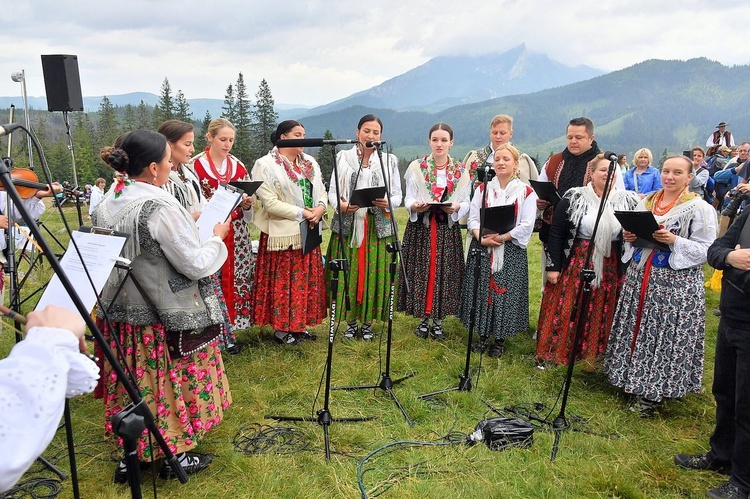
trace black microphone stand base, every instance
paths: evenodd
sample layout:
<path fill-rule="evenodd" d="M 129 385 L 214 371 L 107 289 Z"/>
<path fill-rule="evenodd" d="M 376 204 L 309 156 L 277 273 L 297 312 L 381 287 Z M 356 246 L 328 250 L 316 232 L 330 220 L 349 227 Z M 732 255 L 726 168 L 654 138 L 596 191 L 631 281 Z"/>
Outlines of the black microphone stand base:
<path fill-rule="evenodd" d="M 463 375 L 459 375 L 459 382 L 458 386 L 445 389 L 433 392 L 422 394 L 417 396 L 418 399 L 423 400 L 427 400 L 441 394 L 450 392 L 455 391 L 461 391 L 470 392 L 472 388 L 471 376 L 467 376 Z"/>
<path fill-rule="evenodd" d="M 393 390 L 393 386 L 398 383 L 416 375 L 414 372 L 393 381 L 390 376 L 390 369 L 392 346 L 392 332 L 396 274 L 398 257 L 397 256 L 401 249 L 401 245 L 399 241 L 395 241 L 387 244 L 386 249 L 391 255 L 391 260 L 389 268 L 390 283 L 389 302 L 389 314 L 387 330 L 385 371 L 381 373 L 381 380 L 379 384 L 375 385 L 368 385 L 337 387 L 333 388 L 335 390 L 340 390 L 381 389 L 387 392 L 398 408 L 409 425 L 414 427 L 414 423 L 410 418 Z M 407 294 L 408 292 L 408 280 L 406 280 Z M 393 233 L 396 234 L 395 228 Z"/>
<path fill-rule="evenodd" d="M 327 262 L 332 273 L 331 284 L 331 304 L 330 308 L 328 345 L 325 372 L 324 407 L 316 412 L 317 418 L 309 417 L 274 415 L 265 415 L 264 418 L 279 421 L 296 421 L 317 423 L 323 427 L 326 462 L 330 462 L 330 448 L 329 427 L 332 422 L 358 422 L 375 420 L 375 417 L 333 418 L 329 409 L 330 393 L 330 383 L 333 348 L 336 330 L 337 296 L 339 278 L 337 274 L 341 271 L 348 272 L 348 261 L 336 259 Z"/>

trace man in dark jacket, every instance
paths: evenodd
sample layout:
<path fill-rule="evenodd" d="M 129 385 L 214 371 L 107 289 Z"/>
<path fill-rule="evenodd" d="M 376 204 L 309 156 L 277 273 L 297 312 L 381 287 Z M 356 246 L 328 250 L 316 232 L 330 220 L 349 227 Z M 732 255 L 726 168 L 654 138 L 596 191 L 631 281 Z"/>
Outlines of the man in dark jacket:
<path fill-rule="evenodd" d="M 679 454 L 675 456 L 675 463 L 684 468 L 710 470 L 730 475 L 729 481 L 716 488 L 708 491 L 708 498 L 747 498 L 750 493 L 750 405 L 750 308 L 747 303 L 750 298 L 750 225 L 747 221 L 750 214 L 748 209 L 732 225 L 725 235 L 715 241 L 708 250 L 708 263 L 717 270 L 723 270 L 722 287 L 720 302 L 721 318 L 718 330 L 715 357 L 714 380 L 712 390 L 717 405 L 715 430 L 710 439 L 711 450 L 705 454 L 691 455 Z"/>

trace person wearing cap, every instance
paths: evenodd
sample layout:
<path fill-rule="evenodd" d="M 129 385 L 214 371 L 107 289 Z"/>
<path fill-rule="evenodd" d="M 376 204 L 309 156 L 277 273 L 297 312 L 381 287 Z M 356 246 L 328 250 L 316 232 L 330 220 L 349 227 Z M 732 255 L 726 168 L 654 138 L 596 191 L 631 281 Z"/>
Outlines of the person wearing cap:
<path fill-rule="evenodd" d="M 722 121 L 716 126 L 716 130 L 709 136 L 706 142 L 706 146 L 709 150 L 706 156 L 711 156 L 719 146 L 735 147 L 734 137 L 731 132 L 727 130 L 727 123 Z"/>

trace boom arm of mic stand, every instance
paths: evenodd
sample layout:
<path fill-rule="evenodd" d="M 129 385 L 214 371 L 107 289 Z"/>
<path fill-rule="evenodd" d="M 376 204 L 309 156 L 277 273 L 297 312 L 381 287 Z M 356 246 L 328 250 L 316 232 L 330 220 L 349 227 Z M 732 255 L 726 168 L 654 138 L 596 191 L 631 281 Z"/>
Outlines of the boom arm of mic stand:
<path fill-rule="evenodd" d="M 26 222 L 31 232 L 47 256 L 49 263 L 98 343 L 102 349 L 105 356 L 116 373 L 118 379 L 135 404 L 142 399 L 140 393 L 128 380 L 122 366 L 115 357 L 99 329 L 81 300 L 78 294 L 59 263 L 52 250 L 33 219 L 29 215 L 12 181 L 8 167 L 0 161 L 0 181 L 4 186 L 8 196 L 13 202 L 17 210 Z M 156 426 L 153 416 L 146 405 L 144 413 L 146 421 L 146 425 L 182 483 L 187 483 L 187 476 Z M 43 168 L 47 168 L 46 160 L 43 151 L 36 138 L 24 127 L 19 127 L 26 131 L 38 152 Z"/>

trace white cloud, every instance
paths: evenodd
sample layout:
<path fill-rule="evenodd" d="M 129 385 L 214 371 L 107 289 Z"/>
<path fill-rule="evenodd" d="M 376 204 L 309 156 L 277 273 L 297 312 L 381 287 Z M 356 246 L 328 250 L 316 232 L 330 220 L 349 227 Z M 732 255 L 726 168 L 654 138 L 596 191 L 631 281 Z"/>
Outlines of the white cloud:
<path fill-rule="evenodd" d="M 37 96 L 45 93 L 39 55 L 55 53 L 78 54 L 83 92 L 87 95 L 110 95 L 136 91 L 158 93 L 162 80 L 167 76 L 175 91 L 180 88 L 188 98 L 209 97 L 220 99 L 241 70 L 252 95 L 263 77 L 268 81 L 277 102 L 317 105 L 341 98 L 381 83 L 439 55 L 479 54 L 505 51 L 523 42 L 531 50 L 570 65 L 585 64 L 612 71 L 649 59 L 685 59 L 704 56 L 728 64 L 748 64 L 750 57 L 745 50 L 744 30 L 732 24 L 750 16 L 750 7 L 744 0 L 631 0 L 627 2 L 610 0 L 566 2 L 554 0 L 466 0 L 459 2 L 444 0 L 385 0 L 371 5 L 343 0 L 288 0 L 280 4 L 257 0 L 212 2 L 189 0 L 131 0 L 127 2 L 80 0 L 73 2 L 0 0 L 0 94 L 20 95 L 20 86 L 9 79 L 11 73 L 25 68 L 29 95 Z"/>

